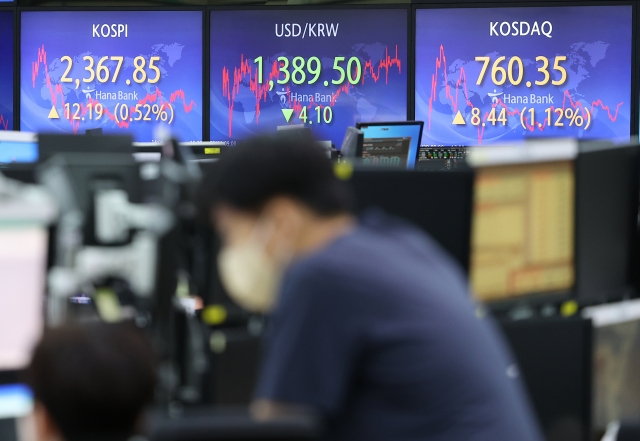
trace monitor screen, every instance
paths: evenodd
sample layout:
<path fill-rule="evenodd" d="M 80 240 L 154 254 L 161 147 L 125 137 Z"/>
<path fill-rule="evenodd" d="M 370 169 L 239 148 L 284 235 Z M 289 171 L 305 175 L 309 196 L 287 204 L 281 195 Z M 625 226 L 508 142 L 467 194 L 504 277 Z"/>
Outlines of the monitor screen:
<path fill-rule="evenodd" d="M 17 383 L 15 384 L 4 384 L 0 385 L 0 420 L 16 418 L 24 416 L 30 413 L 33 407 L 33 392 L 29 387 L 23 384 Z M 6 440 L 3 436 L 1 439 Z"/>
<path fill-rule="evenodd" d="M 640 300 L 627 301 L 586 308 L 583 314 L 593 318 L 594 329 L 593 388 L 593 425 L 596 430 L 604 430 L 611 421 L 640 422 L 640 379 L 637 371 L 640 364 Z"/>
<path fill-rule="evenodd" d="M 32 348 L 40 336 L 43 326 L 43 305 L 47 256 L 48 235 L 46 228 L 37 226 L 27 227 L 10 225 L 0 225 L 0 306 L 0 370 L 15 370 L 24 368 L 29 362 Z"/>
<path fill-rule="evenodd" d="M 56 134 L 40 134 L 38 137 L 39 162 L 43 162 L 57 154 L 66 153 L 134 153 L 131 136 L 123 135 L 89 136 L 64 135 Z"/>
<path fill-rule="evenodd" d="M 632 40 L 632 6 L 583 6 L 557 7 L 421 9 L 416 11 L 415 118 L 426 122 L 421 145 L 436 147 L 485 145 L 500 142 L 516 142 L 529 137 L 618 138 L 630 136 Z"/>
<path fill-rule="evenodd" d="M 629 295 L 635 282 L 638 266 L 637 256 L 638 248 L 638 211 L 640 172 L 638 145 L 614 146 L 607 143 L 591 143 L 581 142 L 579 148 L 579 154 L 576 161 L 576 216 L 578 220 L 576 230 L 576 295 L 580 302 L 586 304 L 602 303 L 621 299 Z"/>
<path fill-rule="evenodd" d="M 181 144 L 188 146 L 193 156 L 192 159 L 196 161 L 201 161 L 206 162 L 215 160 L 219 159 L 221 154 L 226 150 L 226 146 L 222 143 L 218 142 L 204 142 L 200 143 L 191 143 Z"/>
<path fill-rule="evenodd" d="M 0 168 L 10 166 L 13 164 L 32 164 L 38 161 L 39 157 L 39 151 L 36 133 L 5 131 L 0 133 Z"/>
<path fill-rule="evenodd" d="M 356 166 L 349 181 L 354 191 L 357 212 L 361 213 L 370 208 L 381 209 L 392 215 L 400 217 L 423 229 L 447 251 L 467 274 L 469 269 L 471 218 L 474 173 L 471 169 L 457 170 L 447 173 L 437 173 L 400 170 L 387 170 L 383 168 L 367 167 L 360 168 Z M 416 201 L 416 203 L 407 203 L 407 201 Z"/>
<path fill-rule="evenodd" d="M 25 163 L 35 163 L 38 159 L 38 149 L 37 142 L 0 141 L 0 164 Z"/>
<path fill-rule="evenodd" d="M 395 124 L 385 123 L 376 123 L 370 124 L 362 123 L 357 126 L 363 133 L 363 158 L 365 164 L 376 165 L 380 165 L 399 166 L 414 169 L 419 142 L 422 130 L 422 122 L 408 122 Z"/>
<path fill-rule="evenodd" d="M 12 11 L 0 11 L 0 39 L 3 43 L 0 47 L 0 130 L 13 130 L 13 106 L 14 50 L 14 32 L 13 28 L 14 20 L 14 16 Z"/>
<path fill-rule="evenodd" d="M 239 140 L 263 132 L 275 132 L 278 126 L 305 124 L 319 140 L 330 141 L 337 147 L 341 145 L 346 129 L 358 122 L 385 121 L 402 121 L 407 119 L 407 28 L 408 12 L 406 8 L 380 9 L 264 10 L 211 11 L 211 87 L 210 140 L 233 144 Z"/>
<path fill-rule="evenodd" d="M 575 183 L 573 161 L 554 162 L 486 167 L 477 169 L 474 193 L 470 272 L 471 285 L 478 299 L 484 301 L 503 300 L 523 295 L 537 293 L 565 292 L 573 287 L 575 278 L 574 261 L 574 237 Z"/>
<path fill-rule="evenodd" d="M 175 136 L 184 141 L 202 140 L 203 91 L 202 62 L 202 11 L 57 11 L 35 12 L 21 12 L 20 119 L 20 130 L 53 133 L 84 133 L 88 130 L 101 129 L 108 134 L 130 134 L 138 141 L 154 141 L 154 129 L 161 124 L 168 125 Z"/>
<path fill-rule="evenodd" d="M 180 145 L 188 147 L 192 157 L 189 159 L 199 162 L 211 162 L 217 160 L 227 147 L 222 142 L 190 142 L 188 143 L 180 143 Z M 163 155 L 163 144 L 159 143 L 133 143 L 134 152 L 133 157 L 138 162 L 157 162 L 161 160 Z"/>
<path fill-rule="evenodd" d="M 162 157 L 163 144 L 151 142 L 145 143 L 133 142 L 133 156 L 136 161 L 141 163 L 152 162 L 159 162 Z"/>
<path fill-rule="evenodd" d="M 546 441 L 584 441 L 601 438 L 592 437 L 590 403 L 592 394 L 591 371 L 590 359 L 593 351 L 591 322 L 577 317 L 501 321 L 500 324 L 511 350 L 517 361 L 517 370 L 509 369 L 507 374 L 516 373 L 524 382 L 532 405 Z"/>

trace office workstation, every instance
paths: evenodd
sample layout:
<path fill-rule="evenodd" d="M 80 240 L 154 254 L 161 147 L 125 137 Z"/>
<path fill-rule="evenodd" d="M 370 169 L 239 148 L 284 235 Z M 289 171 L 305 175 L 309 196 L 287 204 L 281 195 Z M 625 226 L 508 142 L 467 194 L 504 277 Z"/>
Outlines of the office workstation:
<path fill-rule="evenodd" d="M 640 235 L 640 107 L 638 1 L 283 1 L 102 1 L 91 6 L 75 1 L 0 0 L 0 279 L 0 441 L 60 441 L 359 440 L 424 440 L 623 441 L 640 439 Z"/>

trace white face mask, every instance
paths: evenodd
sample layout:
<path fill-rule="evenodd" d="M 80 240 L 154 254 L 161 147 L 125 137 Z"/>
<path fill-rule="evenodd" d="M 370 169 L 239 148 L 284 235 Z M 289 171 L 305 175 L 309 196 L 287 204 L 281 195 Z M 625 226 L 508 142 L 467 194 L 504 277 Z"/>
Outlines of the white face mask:
<path fill-rule="evenodd" d="M 221 250 L 218 259 L 218 266 L 221 280 L 230 297 L 240 306 L 252 312 L 269 312 L 273 307 L 282 273 L 281 267 L 268 256 L 265 249 L 266 241 L 260 241 L 254 231 L 246 242 L 240 245 L 225 247 Z"/>

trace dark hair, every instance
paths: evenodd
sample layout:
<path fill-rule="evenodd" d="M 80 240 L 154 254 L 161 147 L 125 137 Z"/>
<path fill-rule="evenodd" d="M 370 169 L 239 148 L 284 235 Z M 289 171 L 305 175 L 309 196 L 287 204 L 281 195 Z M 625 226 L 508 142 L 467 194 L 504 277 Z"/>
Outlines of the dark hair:
<path fill-rule="evenodd" d="M 43 404 L 66 441 L 95 440 L 125 440 L 135 434 L 137 423 L 145 407 L 152 402 L 156 383 L 155 358 L 150 345 L 140 332 L 131 325 L 95 323 L 79 325 L 75 324 L 47 330 L 34 351 L 31 363 L 26 372 L 26 381 L 33 390 L 35 398 Z"/>
<path fill-rule="evenodd" d="M 208 212 L 210 208 L 222 203 L 244 211 L 257 212 L 273 197 L 288 196 L 302 203 L 319 215 L 327 216 L 350 212 L 352 208 L 352 195 L 351 188 L 335 176 L 332 163 L 325 150 L 311 137 L 298 133 L 280 132 L 276 134 L 251 138 L 228 150 L 207 172 L 200 191 L 200 209 Z"/>

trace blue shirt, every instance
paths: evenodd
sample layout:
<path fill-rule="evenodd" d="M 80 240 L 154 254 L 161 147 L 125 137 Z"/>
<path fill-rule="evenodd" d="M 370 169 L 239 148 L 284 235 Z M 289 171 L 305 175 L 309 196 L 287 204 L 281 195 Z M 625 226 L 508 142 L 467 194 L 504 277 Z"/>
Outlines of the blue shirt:
<path fill-rule="evenodd" d="M 421 231 L 376 211 L 367 215 L 356 229 L 320 250 L 295 262 L 284 277 L 278 302 L 270 321 L 256 397 L 280 402 L 305 404 L 314 407 L 326 418 L 329 440 L 391 441 L 418 440 L 441 441 L 538 441 L 542 439 L 520 382 L 506 375 L 512 361 L 492 321 L 477 319 L 463 274 L 443 250 Z"/>

